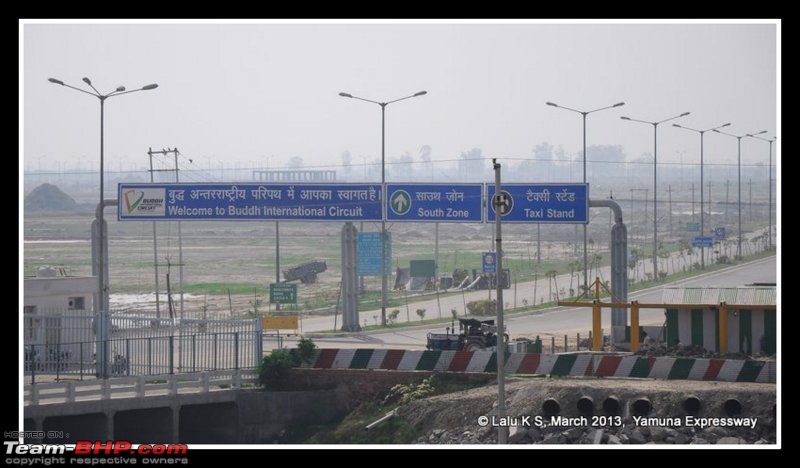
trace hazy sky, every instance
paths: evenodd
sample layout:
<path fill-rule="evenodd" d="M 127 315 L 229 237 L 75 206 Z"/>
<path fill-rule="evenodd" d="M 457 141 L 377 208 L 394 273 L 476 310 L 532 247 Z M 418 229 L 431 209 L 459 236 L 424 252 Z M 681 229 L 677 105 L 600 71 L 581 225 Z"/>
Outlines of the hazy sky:
<path fill-rule="evenodd" d="M 376 105 L 340 97 L 340 91 L 383 102 L 427 89 L 427 95 L 387 106 L 387 160 L 408 151 L 417 160 L 420 146 L 431 145 L 433 160 L 451 160 L 477 146 L 489 157 L 530 158 L 534 146 L 544 141 L 573 154 L 581 149 L 581 115 L 545 106 L 546 100 L 586 111 L 625 100 L 626 106 L 588 116 L 588 144 L 622 144 L 629 160 L 653 150 L 653 127 L 619 120 L 620 115 L 656 121 L 690 110 L 692 114 L 676 122 L 703 129 L 730 121 L 732 134 L 767 130 L 778 137 L 778 29 L 776 24 L 230 24 L 26 24 L 22 25 L 22 110 L 24 114 L 24 160 L 26 169 L 53 168 L 58 160 L 97 166 L 99 138 L 99 102 L 94 98 L 47 82 L 50 76 L 82 88 L 85 75 L 104 93 L 124 84 L 129 89 L 156 82 L 159 89 L 111 98 L 106 102 L 106 163 L 112 170 L 129 161 L 145 167 L 148 148 L 176 147 L 202 167 L 212 162 L 283 165 L 291 156 L 301 156 L 307 165 L 340 165 L 342 151 L 351 151 L 355 163 L 380 156 L 380 108 Z M 699 158 L 699 136 L 667 125 L 659 126 L 659 161 Z M 716 162 L 735 162 L 736 140 L 711 134 L 706 137 L 706 159 Z M 766 161 L 768 144 L 747 139 L 742 144 L 743 162 Z"/>

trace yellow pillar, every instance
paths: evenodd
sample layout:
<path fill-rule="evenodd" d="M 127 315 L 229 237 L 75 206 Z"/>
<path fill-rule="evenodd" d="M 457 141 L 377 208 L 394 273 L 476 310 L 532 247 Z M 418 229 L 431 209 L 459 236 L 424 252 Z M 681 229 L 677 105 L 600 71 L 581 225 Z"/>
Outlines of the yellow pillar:
<path fill-rule="evenodd" d="M 719 345 L 719 351 L 722 353 L 726 353 L 728 350 L 728 311 L 726 302 L 721 302 L 719 309 L 719 335 L 718 339 Z"/>
<path fill-rule="evenodd" d="M 594 283 L 595 287 L 595 297 L 598 301 L 600 298 L 600 281 L 599 277 L 596 277 L 596 279 Z"/>
<path fill-rule="evenodd" d="M 601 308 L 598 300 L 594 300 L 592 308 L 592 320 L 593 338 L 593 342 L 592 347 L 593 351 L 601 351 L 602 347 L 601 315 Z"/>
<path fill-rule="evenodd" d="M 639 310 L 638 301 L 633 301 L 631 308 L 631 330 L 630 334 L 631 342 L 631 351 L 635 353 L 639 350 Z"/>

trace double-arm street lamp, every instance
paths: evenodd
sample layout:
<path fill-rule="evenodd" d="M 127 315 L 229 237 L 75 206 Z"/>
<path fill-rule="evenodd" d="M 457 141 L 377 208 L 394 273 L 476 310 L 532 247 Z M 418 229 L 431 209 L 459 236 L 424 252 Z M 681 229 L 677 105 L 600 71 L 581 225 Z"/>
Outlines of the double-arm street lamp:
<path fill-rule="evenodd" d="M 768 182 L 769 192 L 768 197 L 769 201 L 768 208 L 769 225 L 768 232 L 768 247 L 772 247 L 772 146 L 773 142 L 778 138 L 774 136 L 772 139 L 768 139 L 756 136 L 755 134 L 748 134 L 747 136 L 763 141 L 769 142 L 769 165 Z"/>
<path fill-rule="evenodd" d="M 653 281 L 659 281 L 657 265 L 658 255 L 657 225 L 658 223 L 657 210 L 657 129 L 659 124 L 689 115 L 691 112 L 684 112 L 684 113 L 659 121 L 648 121 L 635 119 L 625 116 L 620 117 L 621 119 L 636 122 L 653 125 L 654 131 L 654 196 L 653 201 L 654 205 L 653 214 L 654 226 L 653 249 Z"/>
<path fill-rule="evenodd" d="M 586 141 L 586 118 L 588 114 L 594 113 L 600 111 L 623 106 L 625 102 L 619 102 L 612 105 L 588 111 L 582 111 L 564 106 L 548 101 L 546 105 L 578 113 L 582 115 L 583 125 L 583 183 L 586 183 L 587 179 L 586 162 L 587 164 Z M 583 279 L 584 291 L 588 289 L 588 266 L 587 243 L 587 224 L 584 224 L 583 229 L 583 240 L 584 272 Z"/>
<path fill-rule="evenodd" d="M 104 257 L 104 228 L 105 226 L 102 206 L 104 201 L 104 104 L 106 99 L 113 97 L 140 91 L 145 91 L 157 88 L 159 84 L 149 84 L 133 90 L 128 90 L 123 86 L 119 86 L 114 90 L 105 94 L 100 93 L 93 85 L 89 78 L 85 77 L 81 80 L 91 88 L 92 92 L 65 83 L 59 79 L 49 78 L 48 81 L 55 84 L 63 86 L 99 99 L 100 105 L 100 208 L 98 211 L 98 241 L 99 245 L 98 250 L 98 290 L 99 302 L 95 307 L 98 312 L 103 311 L 108 312 L 107 291 L 107 287 L 104 276 L 105 272 L 104 264 L 107 260 Z"/>
<path fill-rule="evenodd" d="M 359 100 L 375 104 L 381 107 L 381 174 L 382 202 L 386 204 L 385 199 L 386 194 L 383 190 L 385 183 L 385 110 L 387 105 L 400 101 L 428 94 L 423 90 L 408 96 L 386 102 L 380 102 L 356 96 L 343 92 L 338 93 L 340 96 Z M 381 322 L 382 326 L 386 326 L 387 291 L 388 287 L 386 249 L 386 223 L 384 214 L 381 221 L 381 274 L 382 278 L 381 293 Z"/>
<path fill-rule="evenodd" d="M 721 130 L 714 130 L 714 132 L 731 137 L 736 138 L 737 140 L 738 154 L 737 158 L 738 176 L 738 228 L 737 251 L 737 256 L 740 260 L 742 257 L 742 228 L 741 205 L 741 142 L 742 138 L 751 137 L 767 133 L 767 129 L 753 134 L 736 135 L 720 131 Z"/>
<path fill-rule="evenodd" d="M 704 175 L 703 169 L 704 165 L 704 133 L 717 130 L 732 125 L 729 123 L 725 123 L 725 124 L 712 128 L 701 130 L 679 125 L 680 124 L 673 124 L 673 127 L 679 128 L 699 133 L 700 137 L 700 188 L 701 186 L 700 195 L 700 231 L 702 236 L 706 235 L 704 227 L 704 193 L 702 189 L 703 185 Z M 704 253 L 705 249 L 701 246 L 701 267 L 705 269 Z"/>

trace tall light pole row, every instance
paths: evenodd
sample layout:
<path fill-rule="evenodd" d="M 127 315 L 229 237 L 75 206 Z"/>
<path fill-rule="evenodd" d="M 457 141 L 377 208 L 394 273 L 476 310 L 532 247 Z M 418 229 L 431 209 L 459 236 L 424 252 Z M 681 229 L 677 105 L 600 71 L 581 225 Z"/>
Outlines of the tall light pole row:
<path fill-rule="evenodd" d="M 704 174 L 703 170 L 704 164 L 704 134 L 709 131 L 714 131 L 732 125 L 729 123 L 725 123 L 725 124 L 715 127 L 703 130 L 694 129 L 690 127 L 682 126 L 678 124 L 673 124 L 673 127 L 680 128 L 698 133 L 700 136 L 700 188 L 701 186 L 700 195 L 700 231 L 701 235 L 705 235 L 704 222 L 704 197 L 702 188 L 703 186 Z M 701 247 L 701 268 L 705 268 L 705 249 Z"/>
<path fill-rule="evenodd" d="M 587 115 L 604 110 L 610 109 L 623 106 L 625 103 L 621 102 L 608 106 L 588 111 L 582 111 L 564 106 L 559 105 L 553 102 L 547 101 L 546 105 L 562 109 L 581 114 L 583 123 L 583 183 L 585 184 L 587 180 L 587 171 L 586 165 L 587 161 L 586 144 L 586 119 Z M 584 291 L 588 291 L 588 266 L 587 243 L 587 224 L 583 224 L 583 244 L 584 272 L 583 279 Z"/>
<path fill-rule="evenodd" d="M 104 103 L 108 98 L 140 91 L 152 90 L 157 88 L 158 84 L 149 84 L 133 90 L 126 90 L 125 86 L 118 86 L 115 90 L 105 94 L 99 92 L 93 85 L 89 78 L 85 77 L 81 80 L 91 88 L 92 92 L 65 83 L 61 80 L 54 78 L 49 78 L 48 81 L 55 84 L 63 86 L 99 99 L 100 105 L 100 179 L 98 221 L 98 262 L 99 266 L 98 273 L 98 289 L 99 303 L 95 306 L 97 312 L 103 311 L 107 312 L 108 303 L 106 299 L 107 295 L 107 286 L 105 282 L 104 274 L 105 270 L 104 266 L 106 262 L 104 248 L 104 230 L 105 226 L 103 210 L 104 194 Z"/>
<path fill-rule="evenodd" d="M 690 112 L 684 112 L 684 113 L 658 121 L 647 121 L 638 119 L 634 119 L 626 116 L 619 117 L 624 120 L 636 122 L 653 125 L 654 131 L 654 178 L 653 182 L 654 190 L 654 207 L 653 212 L 654 226 L 653 249 L 653 281 L 659 281 L 657 264 L 658 254 L 657 225 L 658 221 L 657 212 L 657 133 L 658 125 L 690 114 Z"/>
<path fill-rule="evenodd" d="M 737 257 L 742 258 L 742 228 L 741 205 L 741 142 L 742 138 L 751 137 L 767 133 L 767 129 L 753 134 L 736 135 L 728 133 L 715 129 L 714 132 L 737 139 L 737 156 L 738 178 L 738 225 L 737 248 Z"/>
<path fill-rule="evenodd" d="M 400 101 L 425 95 L 428 92 L 423 90 L 408 96 L 385 102 L 376 101 L 356 96 L 343 92 L 338 93 L 341 97 L 355 99 L 375 104 L 381 106 L 381 181 L 382 191 L 385 186 L 385 110 L 387 105 Z M 386 223 L 384 214 L 381 221 L 381 274 L 382 278 L 381 285 L 381 325 L 386 326 L 387 293 L 388 285 L 386 249 Z M 385 191 L 382 195 L 383 200 L 386 195 Z"/>
<path fill-rule="evenodd" d="M 769 218 L 768 233 L 768 247 L 772 248 L 772 145 L 778 137 L 775 137 L 768 139 L 756 136 L 758 134 L 748 134 L 747 136 L 763 141 L 769 142 L 769 163 L 768 184 L 769 188 L 768 199 L 768 214 Z"/>

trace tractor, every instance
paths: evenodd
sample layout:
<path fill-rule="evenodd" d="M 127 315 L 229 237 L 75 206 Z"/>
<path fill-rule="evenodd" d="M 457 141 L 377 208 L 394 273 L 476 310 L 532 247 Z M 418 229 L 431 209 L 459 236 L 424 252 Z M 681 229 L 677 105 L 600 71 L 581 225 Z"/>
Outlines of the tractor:
<path fill-rule="evenodd" d="M 427 338 L 427 350 L 435 350 L 477 351 L 497 347 L 497 327 L 494 320 L 485 320 L 481 321 L 471 318 L 458 318 L 460 331 L 457 335 L 449 326 L 446 333 L 428 333 Z M 508 335 L 504 333 L 504 341 L 508 342 Z"/>

